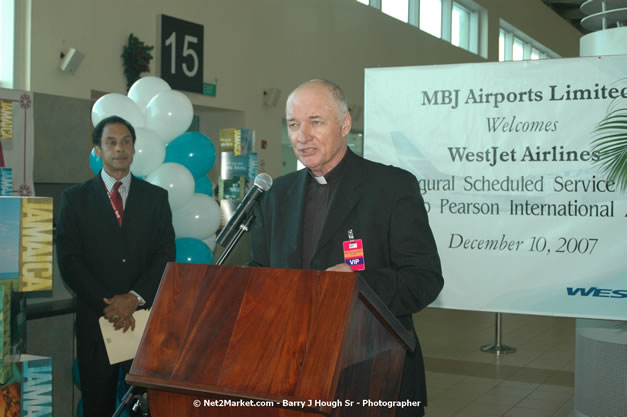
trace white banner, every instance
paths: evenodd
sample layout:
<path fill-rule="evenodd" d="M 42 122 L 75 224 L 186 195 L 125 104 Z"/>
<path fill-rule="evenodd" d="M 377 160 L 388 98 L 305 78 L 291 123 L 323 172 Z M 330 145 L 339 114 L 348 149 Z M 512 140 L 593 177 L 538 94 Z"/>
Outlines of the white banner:
<path fill-rule="evenodd" d="M 445 287 L 434 306 L 461 309 L 627 320 L 627 194 L 621 186 L 627 184 L 627 56 L 375 69 L 365 70 L 365 157 L 407 169 L 418 178 L 443 264 Z M 619 171 L 618 180 L 609 182 L 604 166 L 611 166 Z"/>
<path fill-rule="evenodd" d="M 34 195 L 33 176 L 34 134 L 33 109 L 33 93 L 8 89 L 0 89 L 0 195 L 29 196 Z"/>

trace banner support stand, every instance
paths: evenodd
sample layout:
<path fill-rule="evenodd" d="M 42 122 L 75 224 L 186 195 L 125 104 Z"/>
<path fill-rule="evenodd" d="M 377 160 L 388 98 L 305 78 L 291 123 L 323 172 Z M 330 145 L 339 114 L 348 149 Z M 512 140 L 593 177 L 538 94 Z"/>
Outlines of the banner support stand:
<path fill-rule="evenodd" d="M 481 351 L 489 353 L 494 353 L 497 355 L 508 353 L 515 353 L 517 349 L 506 345 L 502 345 L 502 313 L 498 312 L 496 313 L 495 336 L 495 343 L 493 344 L 485 345 L 481 347 Z"/>

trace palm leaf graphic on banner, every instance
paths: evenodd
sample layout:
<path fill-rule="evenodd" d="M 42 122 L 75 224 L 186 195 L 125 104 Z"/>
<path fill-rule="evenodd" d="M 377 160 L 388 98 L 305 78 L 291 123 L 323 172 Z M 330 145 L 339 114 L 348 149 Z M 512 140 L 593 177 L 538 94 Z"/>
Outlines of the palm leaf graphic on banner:
<path fill-rule="evenodd" d="M 614 181 L 621 190 L 627 190 L 627 100 L 616 100 L 608 107 L 608 113 L 601 121 L 593 132 L 592 151 L 599 152 L 600 159 L 594 163 L 599 167 L 600 171 L 606 175 L 608 181 Z"/>

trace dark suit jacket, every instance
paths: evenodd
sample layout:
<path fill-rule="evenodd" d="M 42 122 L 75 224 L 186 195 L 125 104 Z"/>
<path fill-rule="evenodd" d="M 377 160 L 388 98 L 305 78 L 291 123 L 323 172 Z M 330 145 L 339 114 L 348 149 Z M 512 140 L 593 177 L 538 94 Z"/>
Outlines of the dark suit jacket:
<path fill-rule="evenodd" d="M 409 331 L 414 331 L 411 314 L 421 310 L 435 299 L 443 286 L 440 261 L 416 178 L 407 171 L 366 160 L 349 152 L 343 176 L 335 192 L 312 262 L 312 268 L 320 270 L 344 262 L 342 242 L 348 240 L 347 230 L 353 229 L 355 239 L 363 239 L 365 270 L 358 272 Z M 306 169 L 278 178 L 263 199 L 256 213 L 257 217 L 251 231 L 251 263 L 258 266 L 302 268 L 302 231 L 305 187 L 309 174 Z M 400 398 L 427 401 L 422 354 L 418 343 L 416 353 L 407 357 Z"/>
<path fill-rule="evenodd" d="M 175 259 L 174 233 L 167 191 L 139 179 L 132 177 L 123 217 L 123 226 L 119 227 L 101 177 L 98 175 L 85 183 L 70 188 L 62 194 L 60 214 L 56 228 L 56 239 L 57 257 L 62 276 L 77 297 L 77 332 L 101 338 L 97 321 L 106 305 L 102 299 L 134 290 L 144 298 L 148 308 L 152 304 L 166 263 Z"/>

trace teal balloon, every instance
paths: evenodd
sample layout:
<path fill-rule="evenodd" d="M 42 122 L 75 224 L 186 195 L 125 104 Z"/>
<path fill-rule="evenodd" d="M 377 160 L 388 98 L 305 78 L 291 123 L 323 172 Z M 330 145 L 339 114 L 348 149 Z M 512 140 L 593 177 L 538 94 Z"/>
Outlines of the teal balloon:
<path fill-rule="evenodd" d="M 176 262 L 180 263 L 203 264 L 213 264 L 214 260 L 213 255 L 209 247 L 201 240 L 193 238 L 180 238 L 175 240 L 176 252 Z"/>
<path fill-rule="evenodd" d="M 119 367 L 118 378 L 116 390 L 116 395 L 115 408 L 118 408 L 122 402 L 122 400 L 128 389 L 124 379 L 125 375 L 122 370 L 122 367 Z M 120 414 L 120 417 L 130 417 L 130 407 L 126 406 Z"/>
<path fill-rule="evenodd" d="M 80 378 L 80 376 L 78 364 L 78 360 L 74 359 L 72 367 L 72 371 L 73 379 L 74 383 L 79 390 L 81 389 Z"/>
<path fill-rule="evenodd" d="M 213 189 L 213 185 L 210 179 L 206 175 L 202 175 L 195 179 L 195 188 L 194 193 L 201 193 L 213 197 L 214 194 Z"/>
<path fill-rule="evenodd" d="M 214 146 L 210 139 L 204 134 L 197 132 L 186 132 L 176 138 L 166 146 L 166 154 L 164 162 L 173 162 L 178 163 L 186 167 L 192 174 L 194 178 L 206 175 L 214 165 L 216 160 L 216 151 Z"/>
<path fill-rule="evenodd" d="M 96 154 L 95 149 L 92 149 L 92 150 L 90 154 L 89 162 L 90 168 L 95 175 L 96 175 L 100 172 L 103 167 L 103 164 L 101 158 Z"/>
<path fill-rule="evenodd" d="M 81 397 L 77 405 L 77 409 L 76 413 L 77 417 L 83 417 L 83 402 Z"/>

